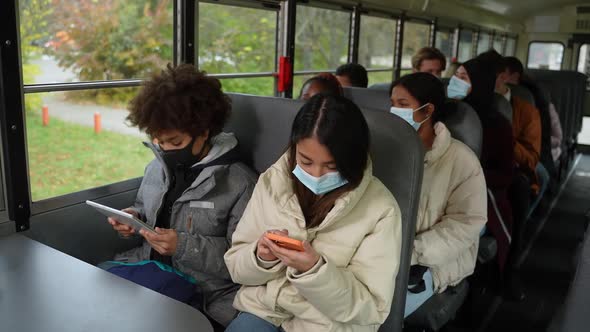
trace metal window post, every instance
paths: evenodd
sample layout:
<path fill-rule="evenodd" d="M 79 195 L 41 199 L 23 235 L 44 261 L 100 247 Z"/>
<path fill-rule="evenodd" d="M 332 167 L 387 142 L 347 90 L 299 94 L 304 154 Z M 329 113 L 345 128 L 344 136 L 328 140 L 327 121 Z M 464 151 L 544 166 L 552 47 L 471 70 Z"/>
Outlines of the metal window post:
<path fill-rule="evenodd" d="M 195 45 L 198 44 L 198 26 L 196 23 L 196 19 L 198 16 L 198 5 L 196 4 L 196 0 L 182 0 L 181 7 L 181 35 L 180 39 L 181 45 L 181 62 L 193 64 L 198 67 L 197 49 Z"/>
<path fill-rule="evenodd" d="M 29 181 L 27 158 L 25 118 L 22 87 L 21 62 L 19 48 L 20 38 L 19 40 L 18 0 L 0 1 L 0 130 L 2 137 L 2 152 L 5 157 L 4 162 L 9 219 L 15 221 L 16 231 L 24 231 L 30 228 L 29 220 L 30 216 L 30 204 Z"/>
<path fill-rule="evenodd" d="M 429 42 L 430 47 L 436 47 L 436 34 L 438 27 L 438 19 L 436 18 L 432 20 L 430 25 Z"/>
<path fill-rule="evenodd" d="M 480 38 L 480 35 L 481 31 L 479 30 L 472 32 L 472 52 L 471 56 L 472 58 L 477 56 L 478 50 L 478 46 Z"/>
<path fill-rule="evenodd" d="M 401 76 L 402 54 L 403 43 L 404 27 L 406 19 L 405 12 L 402 12 L 397 22 L 396 31 L 396 39 L 394 55 L 394 80 L 399 78 Z"/>
<path fill-rule="evenodd" d="M 507 37 L 506 33 L 505 35 L 504 33 L 502 36 L 502 50 L 499 52 L 504 56 L 506 56 Z"/>
<path fill-rule="evenodd" d="M 488 48 L 488 50 L 490 50 L 494 48 L 494 44 L 496 36 L 497 33 L 494 29 L 491 34 L 490 40 Z M 495 50 L 498 51 L 500 50 Z"/>
<path fill-rule="evenodd" d="M 280 54 L 282 57 L 286 57 L 290 59 L 291 63 L 290 73 L 291 81 L 286 91 L 280 93 L 280 96 L 286 98 L 293 98 L 293 75 L 295 64 L 295 45 L 296 23 L 296 15 L 297 5 L 296 0 L 288 0 L 281 3 L 279 18 L 279 40 Z M 280 62 L 280 57 L 276 60 Z M 277 61 L 277 67 L 279 65 Z"/>
<path fill-rule="evenodd" d="M 460 24 L 455 30 L 453 36 L 453 45 L 452 56 L 458 63 L 459 53 L 459 46 L 462 28 Z"/>
<path fill-rule="evenodd" d="M 349 46 L 348 63 L 358 63 L 359 51 L 360 34 L 361 14 L 361 6 L 356 4 L 353 8 L 351 16 L 349 36 Z"/>

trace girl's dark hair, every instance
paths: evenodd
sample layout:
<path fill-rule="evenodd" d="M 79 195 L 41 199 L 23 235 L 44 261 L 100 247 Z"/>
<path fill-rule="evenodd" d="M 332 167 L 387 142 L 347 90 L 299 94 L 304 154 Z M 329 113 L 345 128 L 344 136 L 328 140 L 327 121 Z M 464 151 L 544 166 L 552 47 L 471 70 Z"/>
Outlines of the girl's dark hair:
<path fill-rule="evenodd" d="M 146 132 L 149 136 L 153 137 L 165 130 L 178 130 L 189 134 L 193 137 L 201 136 L 209 129 L 209 137 L 213 137 L 221 132 L 231 112 L 231 100 L 223 93 L 221 84 L 217 78 L 207 76 L 205 72 L 199 71 L 192 65 L 184 64 L 174 67 L 168 64 L 167 68 L 144 83 L 143 87 L 136 97 L 129 104 L 129 114 L 127 119 L 130 124 Z"/>
<path fill-rule="evenodd" d="M 292 170 L 296 165 L 296 146 L 301 140 L 314 137 L 329 150 L 335 161 L 337 169 L 348 184 L 322 196 L 317 196 L 309 190 L 291 173 L 294 189 L 306 220 L 307 228 L 317 227 L 323 221 L 334 205 L 335 201 L 344 193 L 356 188 L 361 182 L 368 163 L 370 139 L 368 126 L 360 109 L 351 101 L 343 97 L 324 94 L 317 94 L 310 99 L 299 111 L 293 122 L 289 146 L 289 165 Z"/>
<path fill-rule="evenodd" d="M 300 92 L 299 99 L 301 99 L 307 87 L 314 83 L 318 84 L 320 89 L 321 93 L 334 95 L 339 96 L 343 96 L 343 90 L 337 78 L 333 75 L 329 73 L 320 73 L 304 82 L 301 88 Z"/>
<path fill-rule="evenodd" d="M 427 73 L 418 72 L 406 75 L 393 82 L 390 88 L 390 95 L 392 94 L 393 88 L 399 85 L 405 88 L 420 104 L 422 106 L 429 103 L 433 105 L 435 109 L 432 115 L 433 124 L 444 120 L 448 113 L 448 109 L 446 100 L 446 96 L 444 84 L 438 78 L 431 74 Z"/>

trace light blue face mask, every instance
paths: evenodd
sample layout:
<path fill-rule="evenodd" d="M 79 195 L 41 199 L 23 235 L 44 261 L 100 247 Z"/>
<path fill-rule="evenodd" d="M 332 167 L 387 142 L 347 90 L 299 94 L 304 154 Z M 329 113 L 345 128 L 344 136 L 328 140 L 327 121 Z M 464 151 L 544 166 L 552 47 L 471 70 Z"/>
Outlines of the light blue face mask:
<path fill-rule="evenodd" d="M 414 110 L 410 108 L 403 108 L 393 107 L 393 105 L 390 109 L 390 113 L 391 113 L 401 118 L 410 124 L 416 131 L 419 130 L 420 126 L 430 118 L 430 116 L 429 116 L 425 119 L 423 121 L 419 122 L 414 121 L 413 117 L 413 113 L 423 108 L 429 104 L 426 104 Z"/>
<path fill-rule="evenodd" d="M 455 76 L 453 76 L 450 80 L 449 84 L 447 88 L 447 94 L 448 98 L 457 99 L 461 99 L 465 98 L 468 94 L 468 91 L 471 86 L 467 81 L 462 80 Z"/>
<path fill-rule="evenodd" d="M 311 175 L 306 172 L 297 164 L 295 168 L 292 173 L 296 176 L 298 180 L 316 195 L 322 195 L 333 190 L 345 185 L 349 182 L 341 176 L 339 172 L 332 172 L 325 174 L 319 178 Z"/>

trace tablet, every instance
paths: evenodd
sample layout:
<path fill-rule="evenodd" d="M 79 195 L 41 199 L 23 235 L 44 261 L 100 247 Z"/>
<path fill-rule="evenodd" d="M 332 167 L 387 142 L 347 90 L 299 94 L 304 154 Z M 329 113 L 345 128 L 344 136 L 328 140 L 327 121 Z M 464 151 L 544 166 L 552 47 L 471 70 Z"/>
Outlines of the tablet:
<path fill-rule="evenodd" d="M 106 216 L 114 219 L 118 222 L 129 226 L 133 228 L 137 231 L 144 229 L 153 233 L 156 233 L 155 229 L 142 221 L 136 218 L 131 214 L 118 210 L 112 208 L 89 200 L 87 200 L 86 203 L 96 209 L 97 211 Z"/>

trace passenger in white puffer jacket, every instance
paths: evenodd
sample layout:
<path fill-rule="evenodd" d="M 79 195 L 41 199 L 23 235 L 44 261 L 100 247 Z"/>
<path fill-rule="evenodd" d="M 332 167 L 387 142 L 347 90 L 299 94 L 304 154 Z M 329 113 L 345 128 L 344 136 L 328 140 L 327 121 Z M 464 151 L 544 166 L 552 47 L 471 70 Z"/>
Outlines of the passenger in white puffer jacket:
<path fill-rule="evenodd" d="M 443 84 L 431 74 L 423 73 L 415 73 L 403 77 L 392 84 L 391 98 L 392 104 L 391 112 L 401 117 L 416 129 L 424 145 L 426 151 L 421 195 L 416 226 L 416 235 L 412 257 L 411 286 L 421 285 L 420 290 L 410 287 L 406 303 L 406 316 L 414 311 L 435 293 L 443 292 L 447 287 L 456 285 L 466 277 L 473 273 L 476 261 L 480 234 L 487 220 L 487 193 L 483 170 L 477 157 L 466 145 L 452 138 L 449 131 L 441 121 L 445 114 L 447 107 Z"/>
<path fill-rule="evenodd" d="M 231 249 L 225 255 L 226 264 L 234 281 L 243 285 L 233 304 L 242 313 L 230 324 L 227 331 L 375 331 L 388 317 L 392 302 L 401 248 L 401 214 L 394 197 L 380 181 L 373 176 L 369 156 L 369 130 L 362 113 L 354 103 L 342 97 L 316 95 L 302 107 L 294 121 L 289 150 L 260 177 L 251 199 L 233 236 Z M 303 251 L 290 250 L 279 246 L 264 236 L 268 232 L 284 235 L 303 241 Z"/>

